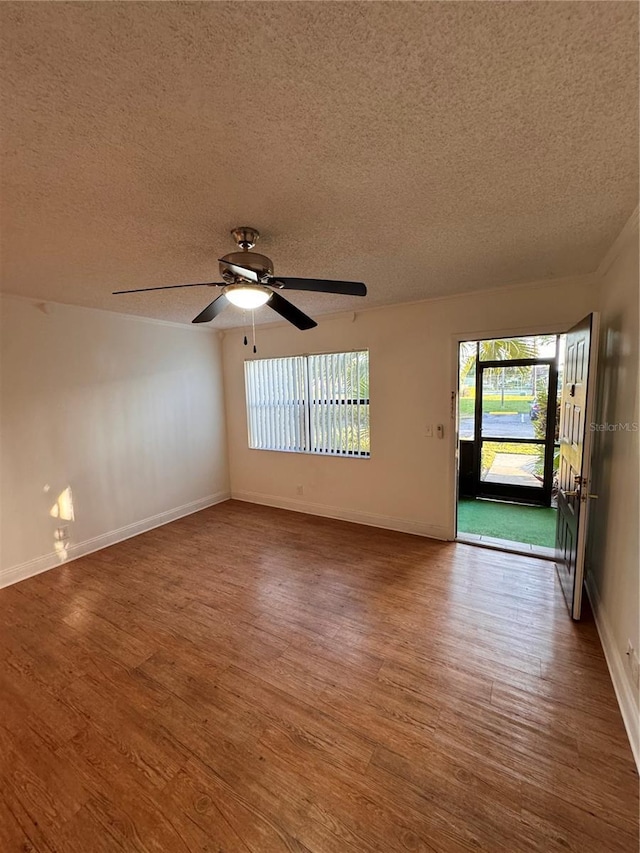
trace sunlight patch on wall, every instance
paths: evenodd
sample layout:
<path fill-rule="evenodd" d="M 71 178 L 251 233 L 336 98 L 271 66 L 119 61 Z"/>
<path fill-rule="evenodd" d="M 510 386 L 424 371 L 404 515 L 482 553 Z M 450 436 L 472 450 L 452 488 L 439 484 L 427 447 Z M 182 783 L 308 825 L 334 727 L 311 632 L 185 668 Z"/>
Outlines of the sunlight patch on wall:
<path fill-rule="evenodd" d="M 75 521 L 75 516 L 72 491 L 71 487 L 67 486 L 64 490 L 61 491 L 56 500 L 49 510 L 50 517 L 61 521 L 70 522 Z M 62 562 L 67 561 L 70 541 L 69 530 L 67 525 L 60 525 L 54 531 L 54 550 L 60 561 Z M 47 483 L 42 490 L 47 494 L 51 488 Z"/>
<path fill-rule="evenodd" d="M 68 486 L 61 492 L 56 501 L 51 508 L 50 513 L 51 517 L 60 519 L 66 521 L 75 521 L 74 513 L 73 500 L 71 487 Z"/>

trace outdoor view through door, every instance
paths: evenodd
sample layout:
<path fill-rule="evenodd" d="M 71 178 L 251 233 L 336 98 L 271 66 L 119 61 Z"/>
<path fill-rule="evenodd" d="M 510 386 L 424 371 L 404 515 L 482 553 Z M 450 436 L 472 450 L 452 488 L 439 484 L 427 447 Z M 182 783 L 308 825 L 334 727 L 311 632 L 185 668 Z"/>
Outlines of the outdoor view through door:
<path fill-rule="evenodd" d="M 558 393 L 561 377 L 563 339 L 558 334 L 462 342 L 459 348 L 458 430 L 459 434 L 458 537 L 489 544 L 516 543 L 523 548 L 552 556 L 555 538 L 558 446 Z"/>

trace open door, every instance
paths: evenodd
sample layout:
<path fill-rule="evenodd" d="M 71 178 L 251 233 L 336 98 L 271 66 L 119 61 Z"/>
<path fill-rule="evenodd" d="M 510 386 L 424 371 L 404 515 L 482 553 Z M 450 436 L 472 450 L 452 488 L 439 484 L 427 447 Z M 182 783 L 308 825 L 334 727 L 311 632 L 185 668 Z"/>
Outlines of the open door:
<path fill-rule="evenodd" d="M 564 376 L 560 409 L 558 495 L 558 509 L 556 539 L 556 566 L 558 575 L 571 616 L 576 620 L 580 620 L 587 525 L 590 499 L 596 497 L 590 494 L 592 431 L 590 427 L 593 418 L 598 337 L 598 315 L 590 314 L 567 332 L 564 365 Z"/>

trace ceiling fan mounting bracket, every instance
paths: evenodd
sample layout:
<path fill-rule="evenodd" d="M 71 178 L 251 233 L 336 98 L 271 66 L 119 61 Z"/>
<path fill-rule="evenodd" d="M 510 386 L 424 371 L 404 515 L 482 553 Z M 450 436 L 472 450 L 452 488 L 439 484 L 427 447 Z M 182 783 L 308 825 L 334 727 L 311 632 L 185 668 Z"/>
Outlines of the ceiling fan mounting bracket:
<path fill-rule="evenodd" d="M 255 246 L 260 236 L 259 231 L 249 226 L 239 226 L 230 232 L 234 240 L 240 249 L 244 251 L 249 251 Z"/>

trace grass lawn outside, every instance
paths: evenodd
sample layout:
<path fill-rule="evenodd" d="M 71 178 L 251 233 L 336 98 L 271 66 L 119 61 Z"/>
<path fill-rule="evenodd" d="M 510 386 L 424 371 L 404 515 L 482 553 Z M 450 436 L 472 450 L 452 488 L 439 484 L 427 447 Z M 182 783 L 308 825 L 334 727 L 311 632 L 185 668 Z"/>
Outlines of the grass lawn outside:
<path fill-rule="evenodd" d="M 502 398 L 500 394 L 484 394 L 483 397 L 484 408 L 487 413 L 490 407 L 492 412 L 499 412 L 502 408 L 504 413 L 508 412 L 529 414 L 533 398 L 531 394 L 526 396 L 505 394 L 504 399 L 504 405 L 502 405 Z M 461 397 L 459 401 L 459 411 L 461 416 L 470 416 L 474 414 L 475 410 L 475 396 L 469 396 L 467 397 Z"/>

